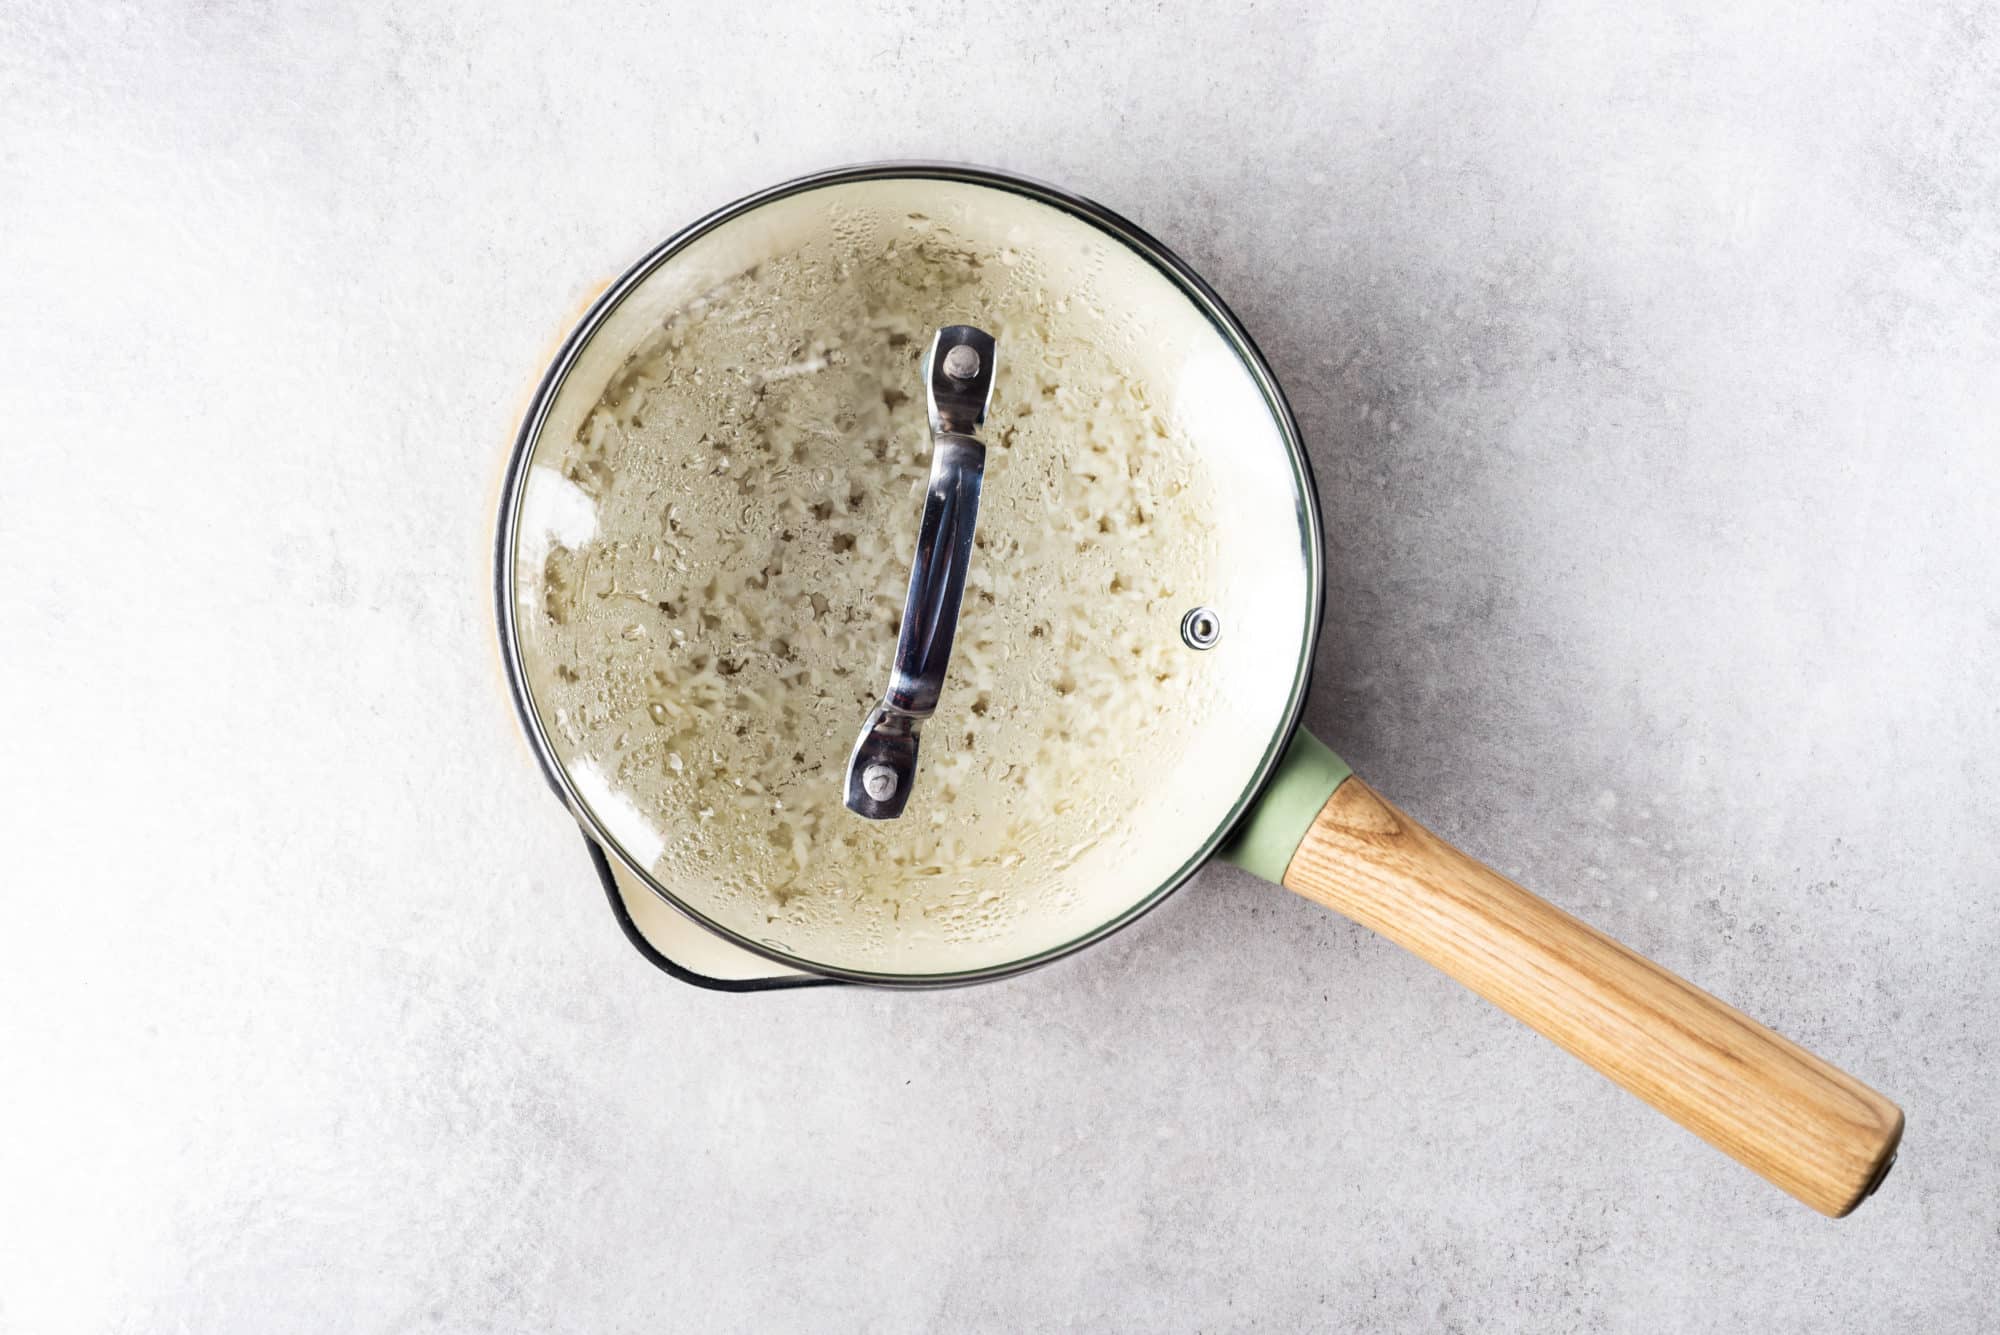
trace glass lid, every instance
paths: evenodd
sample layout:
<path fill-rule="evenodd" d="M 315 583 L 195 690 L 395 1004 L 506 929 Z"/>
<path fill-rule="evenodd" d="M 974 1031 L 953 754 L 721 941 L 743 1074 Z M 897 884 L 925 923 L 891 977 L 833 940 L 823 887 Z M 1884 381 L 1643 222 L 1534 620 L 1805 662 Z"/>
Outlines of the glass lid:
<path fill-rule="evenodd" d="M 1043 186 L 965 169 L 857 168 L 791 184 L 724 210 L 663 246 L 603 297 L 550 371 L 522 433 L 503 504 L 499 578 L 504 649 L 533 742 L 578 816 L 611 853 L 672 903 L 738 943 L 807 969 L 886 982 L 955 982 L 1025 967 L 1093 939 L 1143 911 L 1208 857 L 1270 773 L 1303 699 L 1320 601 L 1318 513 L 1290 417 L 1253 348 L 1200 282 L 1129 224 Z"/>

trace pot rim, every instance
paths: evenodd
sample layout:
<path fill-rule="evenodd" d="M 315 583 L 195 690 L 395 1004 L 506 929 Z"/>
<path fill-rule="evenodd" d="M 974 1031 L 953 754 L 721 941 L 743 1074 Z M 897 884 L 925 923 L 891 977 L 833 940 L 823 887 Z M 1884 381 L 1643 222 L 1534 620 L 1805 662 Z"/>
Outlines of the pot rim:
<path fill-rule="evenodd" d="M 1292 410 L 1262 353 L 1221 297 L 1174 251 L 1109 208 L 1058 187 L 1007 171 L 940 161 L 882 161 L 836 167 L 794 178 L 748 195 L 704 215 L 658 244 L 602 291 L 570 332 L 539 382 L 515 439 L 503 481 L 496 537 L 494 593 L 502 662 L 517 714 L 545 778 L 595 844 L 672 907 L 730 943 L 766 959 L 819 977 L 888 988 L 940 988 L 992 981 L 1024 973 L 1080 951 L 1138 920 L 1173 894 L 1210 860 L 1261 798 L 1301 720 L 1325 612 L 1324 537 L 1316 482 Z M 1163 274 L 1208 320 L 1245 365 L 1278 428 L 1297 481 L 1307 569 L 1308 622 L 1284 715 L 1257 768 L 1224 819 L 1170 876 L 1119 914 L 1066 942 L 1004 964 L 944 973 L 906 974 L 849 969 L 800 958 L 733 931 L 701 913 L 627 855 L 575 788 L 554 750 L 528 687 L 516 612 L 515 550 L 528 465 L 554 402 L 583 349 L 629 295 L 697 238 L 767 203 L 824 187 L 858 182 L 903 179 L 949 181 L 1008 191 L 1068 213 L 1129 248 Z"/>

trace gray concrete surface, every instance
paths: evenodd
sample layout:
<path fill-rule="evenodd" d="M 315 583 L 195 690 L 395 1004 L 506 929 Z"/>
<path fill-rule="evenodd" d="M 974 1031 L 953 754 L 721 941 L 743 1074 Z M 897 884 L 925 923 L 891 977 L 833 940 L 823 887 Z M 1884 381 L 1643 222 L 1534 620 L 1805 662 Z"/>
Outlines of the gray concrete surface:
<path fill-rule="evenodd" d="M 1238 1330 L 1980 1331 L 2000 1321 L 2000 900 L 2000 535 L 2000 27 L 1988 5 L 1344 4 L 1072 6 L 126 5 L 20 0 L 0 11 L 0 616 L 5 874 L 0 880 L 0 1328 L 7 1331 Z M 775 179 L 843 160 L 969 156 L 1101 197 L 1182 249 L 1236 306 L 1281 371 L 1311 441 L 1331 531 L 1332 622 L 1309 715 L 1381 787 L 1468 848 L 1878 1084 L 1909 1108 L 1903 1162 L 1881 1195 L 1845 1223 L 1812 1216 L 1384 942 L 1228 870 L 1213 870 L 1140 928 L 1039 976 L 949 995 L 707 996 L 652 974 L 612 929 L 570 827 L 517 741 L 491 650 L 485 552 L 502 443 L 551 338 L 589 286 L 694 214 Z"/>

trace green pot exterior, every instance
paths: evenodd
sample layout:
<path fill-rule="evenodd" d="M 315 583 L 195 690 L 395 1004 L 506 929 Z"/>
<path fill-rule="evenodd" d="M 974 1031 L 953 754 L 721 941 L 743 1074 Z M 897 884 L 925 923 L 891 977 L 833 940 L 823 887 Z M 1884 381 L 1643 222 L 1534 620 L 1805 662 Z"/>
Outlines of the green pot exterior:
<path fill-rule="evenodd" d="M 1350 766 L 1302 727 L 1295 732 L 1275 774 L 1256 804 L 1244 817 L 1217 856 L 1269 881 L 1279 884 L 1293 856 L 1313 822 L 1332 794 L 1353 773 Z"/>

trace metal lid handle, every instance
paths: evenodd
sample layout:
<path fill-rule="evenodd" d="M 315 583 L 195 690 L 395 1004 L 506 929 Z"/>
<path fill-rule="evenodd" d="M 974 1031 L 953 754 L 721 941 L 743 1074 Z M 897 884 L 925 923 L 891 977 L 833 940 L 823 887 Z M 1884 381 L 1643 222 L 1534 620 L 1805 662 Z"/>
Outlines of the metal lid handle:
<path fill-rule="evenodd" d="M 993 336 L 971 326 L 946 326 L 936 332 L 924 364 L 932 442 L 931 471 L 889 686 L 877 707 L 871 711 L 850 757 L 844 804 L 858 815 L 877 820 L 898 818 L 909 800 L 916 769 L 920 726 L 937 708 L 959 614 L 976 523 L 986 449 L 974 434 L 983 421 L 992 391 L 996 344 Z"/>

